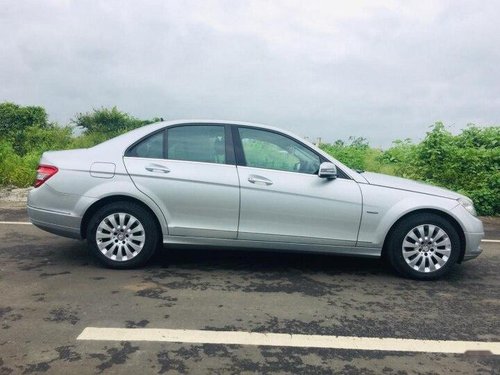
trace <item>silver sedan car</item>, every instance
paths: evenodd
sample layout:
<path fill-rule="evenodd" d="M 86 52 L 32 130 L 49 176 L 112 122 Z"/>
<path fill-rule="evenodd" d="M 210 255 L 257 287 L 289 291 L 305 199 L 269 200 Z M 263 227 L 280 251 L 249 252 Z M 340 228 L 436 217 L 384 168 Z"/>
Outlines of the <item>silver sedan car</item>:
<path fill-rule="evenodd" d="M 480 243 L 484 233 L 482 223 L 477 217 L 471 200 L 455 192 L 405 179 L 373 173 L 354 171 L 310 143 L 286 131 L 263 125 L 240 122 L 190 120 L 157 123 L 139 128 L 88 149 L 45 152 L 41 159 L 34 188 L 28 197 L 28 212 L 32 223 L 42 229 L 63 236 L 87 240 L 90 250 L 104 265 L 115 268 L 129 268 L 144 265 L 161 243 L 275 249 L 371 257 L 385 257 L 399 274 L 416 279 L 435 279 L 446 273 L 457 263 L 477 257 L 481 252 Z"/>

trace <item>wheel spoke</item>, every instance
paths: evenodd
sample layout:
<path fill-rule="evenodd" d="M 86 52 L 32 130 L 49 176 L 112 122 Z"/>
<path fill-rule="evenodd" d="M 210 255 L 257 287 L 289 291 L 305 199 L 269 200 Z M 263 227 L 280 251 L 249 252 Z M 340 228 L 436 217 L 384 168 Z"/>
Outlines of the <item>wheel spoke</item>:
<path fill-rule="evenodd" d="M 140 225 L 140 223 L 136 218 L 132 217 L 130 217 L 128 222 L 127 227 L 128 228 L 130 229 L 131 228 L 135 225 L 137 224 Z"/>
<path fill-rule="evenodd" d="M 407 234 L 406 238 L 408 238 L 408 237 L 414 240 L 416 242 L 414 243 L 419 243 L 419 237 L 412 231 L 411 231 Z"/>
<path fill-rule="evenodd" d="M 418 266 L 418 271 L 421 272 L 425 272 L 425 262 L 426 264 L 425 257 L 423 256 L 421 256 L 421 261 Z"/>
<path fill-rule="evenodd" d="M 442 250 L 436 250 L 436 253 L 442 255 L 441 259 L 445 262 L 449 259 L 451 251 L 451 250 L 444 249 Z"/>
<path fill-rule="evenodd" d="M 129 242 L 128 244 L 134 251 L 138 253 L 139 252 L 141 251 L 142 247 L 143 246 L 140 246 L 132 242 Z"/>
<path fill-rule="evenodd" d="M 116 244 L 114 244 L 104 253 L 109 259 L 113 254 L 113 253 L 117 246 Z M 101 249 L 104 250 L 106 249 Z"/>
<path fill-rule="evenodd" d="M 119 224 L 122 228 L 125 227 L 125 219 L 126 215 L 124 213 L 120 213 L 119 215 L 118 213 L 119 223 Z"/>
<path fill-rule="evenodd" d="M 114 213 L 113 215 L 109 215 L 107 218 L 111 224 L 113 229 L 117 229 L 119 225 L 116 220 Z"/>
<path fill-rule="evenodd" d="M 430 238 L 434 238 L 434 233 L 436 229 L 436 226 L 432 225 L 428 225 L 428 237 Z"/>
<path fill-rule="evenodd" d="M 107 219 L 105 219 L 99 224 L 99 228 L 104 229 L 105 229 L 110 232 L 113 232 L 114 229 L 112 225 L 105 220 Z"/>
<path fill-rule="evenodd" d="M 432 272 L 436 270 L 436 268 L 433 261 L 432 257 L 428 257 L 428 265 L 430 272 Z"/>
<path fill-rule="evenodd" d="M 139 225 L 137 226 L 133 229 L 132 229 L 130 233 L 132 234 L 140 232 L 143 232 L 144 231 L 144 227 L 143 229 L 142 225 Z"/>
<path fill-rule="evenodd" d="M 420 243 L 412 243 L 406 240 L 403 243 L 403 248 L 413 248 L 411 249 L 415 248 L 418 248 L 419 244 Z"/>
<path fill-rule="evenodd" d="M 108 239 L 110 240 L 98 242 L 98 246 L 101 250 L 105 248 L 111 243 L 114 241 L 112 239 Z"/>
<path fill-rule="evenodd" d="M 134 236 L 134 235 L 130 237 L 132 239 L 130 240 L 136 241 L 143 242 L 145 238 L 145 236 L 143 235 L 138 235 Z"/>
<path fill-rule="evenodd" d="M 125 245 L 124 248 L 127 258 L 127 260 L 128 260 L 134 257 L 134 254 L 129 250 L 128 245 Z"/>
<path fill-rule="evenodd" d="M 122 261 L 122 246 L 121 244 L 117 246 L 116 260 L 118 261 Z"/>
<path fill-rule="evenodd" d="M 404 254 L 405 257 L 412 257 L 414 255 L 419 253 L 419 251 L 417 250 L 407 250 L 409 251 L 405 251 Z"/>
<path fill-rule="evenodd" d="M 417 256 L 408 262 L 407 260 L 408 263 L 412 268 L 415 267 L 418 262 L 423 256 L 421 254 Z"/>
<path fill-rule="evenodd" d="M 104 233 L 100 231 L 99 232 L 99 228 L 96 234 L 96 237 L 98 240 L 103 239 L 111 239 L 112 235 L 109 233 Z"/>
<path fill-rule="evenodd" d="M 447 234 L 441 229 L 439 229 L 438 232 L 435 237 L 435 242 L 438 244 L 442 243 L 442 242 L 447 240 L 448 238 Z"/>
<path fill-rule="evenodd" d="M 437 253 L 449 256 L 451 252 L 451 249 L 448 248 L 440 249 L 439 248 L 437 249 L 436 250 Z"/>
<path fill-rule="evenodd" d="M 425 229 L 424 225 L 422 225 L 415 228 L 418 234 L 419 238 L 420 239 L 424 239 L 426 235 Z"/>
<path fill-rule="evenodd" d="M 438 256 L 437 257 L 434 253 L 432 256 L 434 260 L 435 259 L 437 263 L 436 268 L 438 269 L 442 267 L 446 262 L 446 260 L 444 260 Z M 439 264 L 439 268 L 438 266 Z"/>

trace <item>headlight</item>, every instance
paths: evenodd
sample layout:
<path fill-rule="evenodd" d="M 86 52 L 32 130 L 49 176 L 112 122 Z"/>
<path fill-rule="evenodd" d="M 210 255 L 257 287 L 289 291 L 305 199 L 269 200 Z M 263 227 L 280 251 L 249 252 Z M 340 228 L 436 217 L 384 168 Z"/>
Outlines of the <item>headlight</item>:
<path fill-rule="evenodd" d="M 472 200 L 469 199 L 459 198 L 458 201 L 466 210 L 474 216 L 477 216 L 476 210 L 475 209 Z"/>

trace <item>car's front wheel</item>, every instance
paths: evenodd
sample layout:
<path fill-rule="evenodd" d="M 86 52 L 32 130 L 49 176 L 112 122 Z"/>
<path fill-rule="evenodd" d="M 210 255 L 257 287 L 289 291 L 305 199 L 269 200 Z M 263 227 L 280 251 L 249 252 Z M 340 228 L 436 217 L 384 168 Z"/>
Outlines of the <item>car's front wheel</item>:
<path fill-rule="evenodd" d="M 101 263 L 111 268 L 118 268 L 122 269 L 143 266 L 153 254 L 157 246 L 159 235 L 156 223 L 150 213 L 140 205 L 130 202 L 116 202 L 107 205 L 98 210 L 89 222 L 87 233 L 87 240 L 91 251 Z"/>
<path fill-rule="evenodd" d="M 430 213 L 423 213 L 413 215 L 399 222 L 393 229 L 389 236 L 387 244 L 387 254 L 390 262 L 394 269 L 404 276 L 416 279 L 427 280 L 437 279 L 449 271 L 457 262 L 460 252 L 460 238 L 454 226 L 446 219 L 438 215 Z"/>

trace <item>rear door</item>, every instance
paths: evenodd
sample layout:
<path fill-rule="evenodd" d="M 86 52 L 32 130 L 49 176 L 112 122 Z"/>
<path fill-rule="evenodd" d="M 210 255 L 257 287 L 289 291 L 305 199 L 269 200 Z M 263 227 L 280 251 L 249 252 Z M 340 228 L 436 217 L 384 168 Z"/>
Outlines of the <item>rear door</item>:
<path fill-rule="evenodd" d="M 124 160 L 127 170 L 138 189 L 152 198 L 160 207 L 164 213 L 168 223 L 169 235 L 220 238 L 236 238 L 239 212 L 239 184 L 232 145 L 230 129 L 227 125 L 209 124 L 184 124 L 167 128 L 142 140 L 127 151 Z"/>
<path fill-rule="evenodd" d="M 322 157 L 298 141 L 286 135 L 265 129 L 239 126 L 236 130 L 234 142 L 236 147 L 236 154 L 241 191 L 240 221 L 238 239 L 277 241 L 299 243 L 312 243 L 330 245 L 340 245 L 355 246 L 360 222 L 362 205 L 360 188 L 356 182 L 348 178 L 339 177 L 333 180 L 319 178 L 317 174 Z"/>

